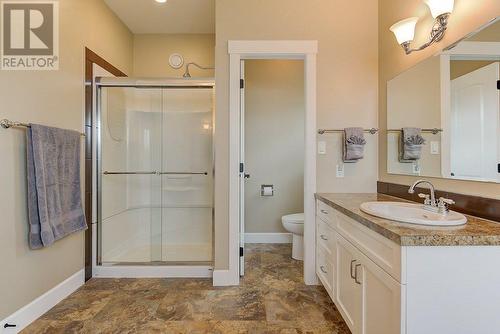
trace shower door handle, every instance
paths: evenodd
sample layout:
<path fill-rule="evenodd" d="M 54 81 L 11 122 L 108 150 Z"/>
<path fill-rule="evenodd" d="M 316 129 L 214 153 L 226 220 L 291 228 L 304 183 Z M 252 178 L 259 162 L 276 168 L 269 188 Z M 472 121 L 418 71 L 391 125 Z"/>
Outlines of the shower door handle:
<path fill-rule="evenodd" d="M 142 171 L 124 172 L 117 172 L 109 171 L 105 171 L 101 174 L 106 175 L 154 175 L 159 173 L 155 171 Z"/>
<path fill-rule="evenodd" d="M 159 172 L 160 175 L 208 175 L 208 172 Z"/>
<path fill-rule="evenodd" d="M 106 175 L 208 175 L 208 172 L 168 172 L 148 171 L 143 171 L 121 172 L 109 171 L 105 171 L 101 174 Z"/>

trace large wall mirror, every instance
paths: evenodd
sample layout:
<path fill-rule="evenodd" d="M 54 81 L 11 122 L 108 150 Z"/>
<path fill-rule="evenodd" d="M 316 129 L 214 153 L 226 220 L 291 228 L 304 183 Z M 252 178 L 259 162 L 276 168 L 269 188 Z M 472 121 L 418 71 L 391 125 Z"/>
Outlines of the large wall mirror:
<path fill-rule="evenodd" d="M 387 82 L 387 99 L 388 173 L 491 182 L 500 183 L 500 17 L 436 55 L 425 60 Z"/>

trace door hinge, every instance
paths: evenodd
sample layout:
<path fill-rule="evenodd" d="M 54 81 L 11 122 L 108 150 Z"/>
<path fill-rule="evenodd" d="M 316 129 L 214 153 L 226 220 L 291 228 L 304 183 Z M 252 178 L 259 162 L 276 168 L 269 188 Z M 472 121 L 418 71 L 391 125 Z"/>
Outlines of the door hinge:
<path fill-rule="evenodd" d="M 243 89 L 244 87 L 244 79 L 240 79 L 240 89 Z"/>
<path fill-rule="evenodd" d="M 242 173 L 244 172 L 244 164 L 242 163 L 240 163 L 239 172 Z"/>
<path fill-rule="evenodd" d="M 240 257 L 243 257 L 244 255 L 244 248 L 242 247 L 240 247 L 240 252 L 239 250 L 240 254 Z"/>

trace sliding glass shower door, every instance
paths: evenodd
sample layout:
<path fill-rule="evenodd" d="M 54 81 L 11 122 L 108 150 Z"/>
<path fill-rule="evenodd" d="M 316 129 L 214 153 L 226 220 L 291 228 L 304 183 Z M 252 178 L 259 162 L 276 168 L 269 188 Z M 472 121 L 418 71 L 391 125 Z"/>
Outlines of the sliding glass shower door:
<path fill-rule="evenodd" d="M 204 263 L 212 260 L 213 201 L 213 158 L 212 139 L 213 87 L 185 87 L 172 85 L 160 87 L 100 87 L 98 174 L 98 250 L 100 264 L 155 263 L 177 264 L 199 262 Z"/>
<path fill-rule="evenodd" d="M 163 90 L 163 120 L 162 124 L 163 134 L 162 157 L 162 261 L 208 261 L 212 259 L 213 181 L 212 124 L 212 90 L 196 88 L 178 88 Z"/>

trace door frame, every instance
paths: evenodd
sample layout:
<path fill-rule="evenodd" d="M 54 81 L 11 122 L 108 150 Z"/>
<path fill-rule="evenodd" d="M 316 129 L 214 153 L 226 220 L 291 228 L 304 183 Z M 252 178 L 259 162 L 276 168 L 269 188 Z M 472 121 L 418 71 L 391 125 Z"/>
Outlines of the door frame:
<path fill-rule="evenodd" d="M 500 42 L 487 42 L 461 41 L 438 54 L 440 61 L 441 115 L 441 126 L 442 130 L 441 137 L 441 172 L 442 176 L 447 177 L 450 175 L 451 171 L 451 96 L 450 64 L 451 60 L 455 60 L 460 59 L 464 60 L 472 58 L 476 60 L 497 60 L 500 52 Z M 491 181 L 474 180 L 477 182 L 493 182 Z M 492 23 L 496 22 L 500 19 L 495 19 Z"/>
<path fill-rule="evenodd" d="M 304 280 L 307 285 L 319 284 L 315 271 L 315 202 L 314 195 L 316 191 L 316 156 L 315 152 L 316 142 L 316 57 L 318 50 L 318 41 L 314 40 L 228 40 L 229 64 L 229 202 L 229 243 L 228 252 L 229 266 L 228 270 L 215 270 L 213 285 L 238 285 L 240 277 L 239 273 L 240 219 L 240 192 L 239 185 L 240 173 L 239 169 L 240 155 L 240 61 L 246 59 L 300 59 L 304 61 L 305 121 L 304 188 L 304 211 L 305 215 L 304 228 Z"/>
<path fill-rule="evenodd" d="M 239 160 L 240 164 L 239 193 L 239 203 L 240 207 L 239 210 L 240 214 L 239 219 L 239 232 L 240 246 L 239 252 L 240 257 L 239 266 L 239 272 L 240 276 L 244 276 L 245 272 L 245 258 L 244 254 L 245 234 L 245 185 L 246 178 L 245 175 L 246 171 L 245 152 L 245 76 L 245 62 L 243 58 L 240 62 L 240 139 L 240 156 Z"/>
<path fill-rule="evenodd" d="M 88 281 L 92 276 L 94 252 L 93 245 L 93 212 L 94 208 L 93 201 L 93 174 L 94 170 L 93 157 L 94 154 L 93 149 L 93 121 L 95 104 L 94 106 L 94 69 L 93 65 L 95 64 L 107 71 L 118 77 L 126 77 L 127 75 L 90 49 L 85 46 L 85 79 L 84 84 L 85 90 L 84 123 L 85 127 L 84 172 L 84 186 L 85 210 L 86 222 L 88 227 L 85 233 L 84 249 L 85 257 L 85 281 Z"/>
<path fill-rule="evenodd" d="M 144 265 L 139 263 L 135 263 L 116 265 L 101 265 L 99 260 L 93 262 L 93 277 L 106 278 L 212 278 L 213 268 L 212 264 L 184 264 L 176 263 L 161 265 Z M 94 127 L 96 134 L 96 159 L 95 164 L 97 171 L 101 171 L 101 136 L 98 130 L 102 128 L 100 102 L 102 93 L 101 89 L 109 87 L 158 88 L 156 89 L 173 88 L 187 88 L 210 89 L 213 97 L 215 86 L 215 81 L 211 78 L 186 80 L 181 78 L 174 78 L 143 80 L 138 81 L 135 79 L 112 77 L 114 78 L 97 78 L 95 84 L 96 88 L 96 109 Z M 97 213 L 95 227 L 100 219 L 100 209 L 99 204 L 101 177 L 99 173 L 94 184 L 96 187 L 97 199 L 96 197 Z M 94 236 L 93 243 L 93 251 L 97 253 L 98 241 Z M 212 123 L 214 113 L 212 111 Z"/>

